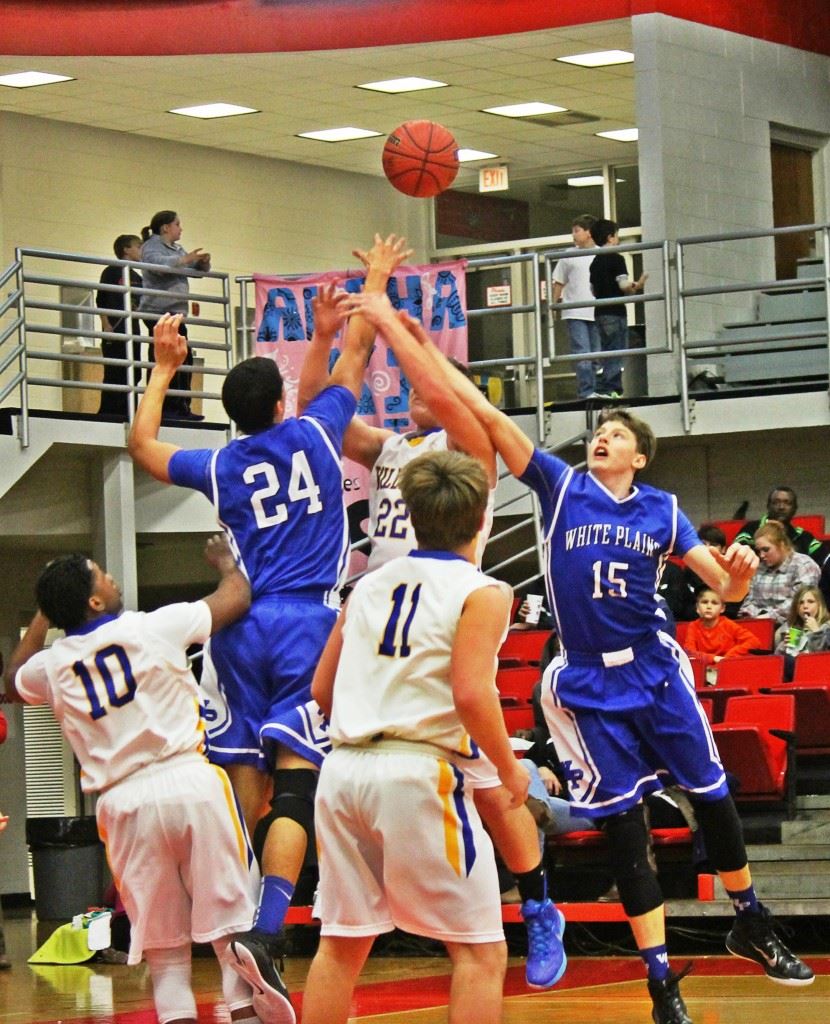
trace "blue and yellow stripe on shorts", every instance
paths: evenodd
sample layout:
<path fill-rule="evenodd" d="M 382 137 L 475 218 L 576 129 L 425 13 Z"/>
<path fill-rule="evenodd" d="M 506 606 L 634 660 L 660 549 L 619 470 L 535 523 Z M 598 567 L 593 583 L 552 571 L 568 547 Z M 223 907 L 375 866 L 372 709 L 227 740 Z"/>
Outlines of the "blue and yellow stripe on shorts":
<path fill-rule="evenodd" d="M 238 854 L 240 861 L 249 871 L 252 867 L 254 858 L 252 849 L 242 815 L 240 806 L 231 786 L 229 778 L 221 766 L 211 764 L 210 767 L 215 771 L 221 782 L 227 808 L 233 827 L 236 840 Z"/>
<path fill-rule="evenodd" d="M 472 830 L 464 800 L 463 781 L 463 773 L 446 761 L 439 760 L 438 793 L 442 803 L 445 846 L 446 858 L 458 876 L 469 876 L 475 862 L 476 854 Z"/>

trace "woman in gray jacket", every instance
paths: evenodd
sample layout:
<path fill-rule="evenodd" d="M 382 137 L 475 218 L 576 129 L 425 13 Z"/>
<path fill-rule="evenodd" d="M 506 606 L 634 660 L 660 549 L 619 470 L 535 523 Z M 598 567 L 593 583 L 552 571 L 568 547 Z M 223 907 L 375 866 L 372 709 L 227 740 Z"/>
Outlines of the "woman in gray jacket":
<path fill-rule="evenodd" d="M 210 255 L 198 248 L 188 252 L 178 243 L 183 231 L 177 212 L 166 210 L 154 214 L 149 227 L 142 231 L 141 262 L 159 265 L 159 271 L 144 270 L 143 287 L 165 292 L 165 295 L 142 295 L 139 307 L 141 314 L 152 314 L 144 317 L 151 339 L 156 320 L 164 313 L 188 314 L 189 274 L 170 273 L 170 268 L 200 272 L 210 271 Z M 164 411 L 166 416 L 200 421 L 203 417 L 191 412 L 190 396 L 173 396 L 165 398 Z M 190 373 L 178 371 L 170 384 L 171 390 L 191 391 Z M 185 365 L 193 365 L 192 350 L 189 345 Z M 148 360 L 154 363 L 154 347 L 151 341 L 148 351 Z M 187 338 L 187 326 L 183 321 L 179 332 Z"/>

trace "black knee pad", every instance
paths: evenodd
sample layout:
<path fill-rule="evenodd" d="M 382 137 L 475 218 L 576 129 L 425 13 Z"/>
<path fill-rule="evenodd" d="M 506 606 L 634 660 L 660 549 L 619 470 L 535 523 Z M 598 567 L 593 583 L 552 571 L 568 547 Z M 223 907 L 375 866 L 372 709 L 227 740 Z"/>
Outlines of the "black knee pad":
<path fill-rule="evenodd" d="M 306 832 L 309 844 L 314 845 L 314 800 L 319 773 L 312 769 L 278 769 L 273 772 L 274 788 L 274 795 L 271 801 L 271 809 L 256 825 L 253 838 L 253 846 L 256 859 L 261 863 L 262 853 L 268 832 L 273 822 L 279 818 L 288 818 L 298 823 Z"/>
<path fill-rule="evenodd" d="M 747 865 L 747 856 L 743 836 L 743 829 L 733 799 L 730 795 L 714 801 L 708 801 L 697 798 L 693 800 L 695 815 L 702 832 L 708 858 L 717 871 L 738 871 Z"/>
<path fill-rule="evenodd" d="M 632 917 L 640 916 L 662 905 L 663 895 L 655 873 L 649 864 L 648 857 L 649 836 L 641 803 L 625 812 L 603 819 L 602 826 L 608 838 L 611 868 L 615 876 L 622 904 L 627 916 Z"/>

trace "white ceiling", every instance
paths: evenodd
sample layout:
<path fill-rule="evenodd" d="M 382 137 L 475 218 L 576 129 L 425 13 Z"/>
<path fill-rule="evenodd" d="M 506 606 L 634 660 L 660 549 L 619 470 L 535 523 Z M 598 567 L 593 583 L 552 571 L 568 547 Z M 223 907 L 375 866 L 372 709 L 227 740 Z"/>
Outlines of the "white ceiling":
<path fill-rule="evenodd" d="M 0 109 L 130 133 L 375 175 L 382 174 L 380 156 L 385 135 L 408 119 L 434 119 L 451 130 L 460 146 L 493 152 L 506 164 L 514 181 L 612 162 L 636 163 L 636 145 L 596 138 L 595 131 L 634 126 L 634 72 L 632 64 L 590 70 L 555 62 L 556 57 L 600 49 L 632 49 L 630 21 L 626 20 L 470 40 L 317 52 L 160 57 L 0 57 L 0 74 L 29 69 L 71 75 L 75 81 L 27 89 L 0 87 Z M 599 118 L 589 123 L 554 127 L 482 113 L 484 107 L 531 100 L 547 102 Z M 363 82 L 412 74 L 448 82 L 450 87 L 396 96 L 354 88 Z M 166 113 L 170 108 L 218 100 L 256 108 L 262 112 L 209 122 Z M 347 125 L 380 131 L 384 137 L 334 144 L 296 138 L 298 132 Z M 455 186 L 470 186 L 477 181 L 477 163 L 462 168 Z"/>

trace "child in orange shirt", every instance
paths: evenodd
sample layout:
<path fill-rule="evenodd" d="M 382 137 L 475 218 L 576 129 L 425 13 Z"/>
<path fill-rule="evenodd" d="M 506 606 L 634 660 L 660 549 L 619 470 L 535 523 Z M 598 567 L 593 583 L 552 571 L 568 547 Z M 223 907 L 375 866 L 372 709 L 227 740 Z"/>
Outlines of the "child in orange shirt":
<path fill-rule="evenodd" d="M 711 589 L 703 588 L 697 593 L 696 606 L 698 618 L 689 624 L 683 643 L 683 647 L 688 655 L 706 664 L 714 664 L 726 658 L 745 655 L 758 645 L 758 641 L 754 634 L 737 622 L 723 617 L 724 605 L 719 596 Z"/>

